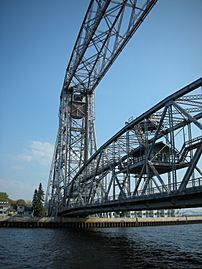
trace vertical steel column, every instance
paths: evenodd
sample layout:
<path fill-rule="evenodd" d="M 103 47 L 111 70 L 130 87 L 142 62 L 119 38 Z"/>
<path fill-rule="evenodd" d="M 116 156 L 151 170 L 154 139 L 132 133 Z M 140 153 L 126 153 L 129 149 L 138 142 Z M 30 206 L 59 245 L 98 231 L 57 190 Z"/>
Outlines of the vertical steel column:
<path fill-rule="evenodd" d="M 172 106 L 171 104 L 168 108 L 169 119 L 170 133 L 170 138 L 171 152 L 170 157 L 171 155 L 172 172 L 172 186 L 173 190 L 176 190 L 177 188 L 176 174 L 175 163 L 176 159 L 175 154 L 176 156 L 175 149 L 175 140 L 174 136 L 173 119 L 173 111 Z"/>

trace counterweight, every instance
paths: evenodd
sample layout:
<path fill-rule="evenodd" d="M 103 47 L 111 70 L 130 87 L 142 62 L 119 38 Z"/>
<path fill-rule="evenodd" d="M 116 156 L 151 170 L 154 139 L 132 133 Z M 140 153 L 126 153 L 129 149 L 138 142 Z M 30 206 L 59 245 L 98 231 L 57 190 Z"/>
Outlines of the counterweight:
<path fill-rule="evenodd" d="M 51 216 L 57 215 L 61 207 L 64 207 L 68 199 L 69 188 L 70 184 L 81 167 L 85 165 L 90 156 L 96 151 L 96 143 L 94 123 L 94 90 L 117 57 L 143 21 L 157 1 L 158 0 L 121 0 L 117 1 L 107 0 L 91 0 L 85 16 L 74 47 L 66 72 L 60 98 L 59 123 L 58 131 L 48 184 L 45 203 Z"/>

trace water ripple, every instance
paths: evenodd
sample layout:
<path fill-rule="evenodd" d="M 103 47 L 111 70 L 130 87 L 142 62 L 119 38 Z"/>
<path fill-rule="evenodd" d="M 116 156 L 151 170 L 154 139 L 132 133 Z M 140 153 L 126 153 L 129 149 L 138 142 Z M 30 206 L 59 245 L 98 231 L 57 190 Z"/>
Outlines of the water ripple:
<path fill-rule="evenodd" d="M 33 269 L 37 268 L 44 269 L 48 268 L 53 269 L 94 269 L 132 268 L 139 269 L 179 269 L 197 269 L 202 268 L 202 224 L 195 225 L 151 227 L 112 229 L 77 230 L 57 229 L 14 229 L 0 228 L 0 268 L 5 269 Z"/>

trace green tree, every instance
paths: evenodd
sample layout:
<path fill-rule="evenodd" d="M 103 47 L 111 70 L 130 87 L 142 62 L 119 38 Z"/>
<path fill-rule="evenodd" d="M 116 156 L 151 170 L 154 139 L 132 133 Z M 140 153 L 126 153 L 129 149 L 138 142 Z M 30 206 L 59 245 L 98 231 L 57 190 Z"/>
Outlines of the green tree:
<path fill-rule="evenodd" d="M 25 201 L 26 205 L 31 207 L 32 205 L 32 201 L 31 200 L 27 200 Z"/>
<path fill-rule="evenodd" d="M 8 201 L 8 194 L 5 192 L 0 192 L 0 201 Z"/>
<path fill-rule="evenodd" d="M 37 193 L 37 189 L 35 189 L 32 202 L 33 211 L 33 215 L 36 216 L 38 215 L 38 208 L 37 210 L 38 204 L 37 206 L 38 202 Z"/>
<path fill-rule="evenodd" d="M 39 199 L 43 204 L 44 200 L 44 193 L 41 182 L 39 185 L 38 192 L 38 197 Z"/>
<path fill-rule="evenodd" d="M 18 199 L 16 202 L 17 205 L 22 206 L 26 206 L 26 204 L 25 200 L 21 199 Z"/>
<path fill-rule="evenodd" d="M 42 185 L 40 182 L 37 195 L 38 199 L 38 203 L 39 217 L 42 217 L 44 214 L 44 209 L 43 205 L 44 199 L 44 192 L 42 186 Z"/>
<path fill-rule="evenodd" d="M 44 199 L 44 193 L 41 182 L 39 185 L 38 191 L 37 189 L 35 189 L 32 202 L 33 210 L 33 215 L 37 217 L 41 217 L 44 216 L 44 209 L 43 205 Z"/>

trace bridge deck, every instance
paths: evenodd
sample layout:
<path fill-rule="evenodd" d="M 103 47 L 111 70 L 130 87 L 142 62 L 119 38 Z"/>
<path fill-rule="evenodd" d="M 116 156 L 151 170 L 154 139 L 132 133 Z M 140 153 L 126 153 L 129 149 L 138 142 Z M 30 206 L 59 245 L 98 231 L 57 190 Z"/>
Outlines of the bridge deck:
<path fill-rule="evenodd" d="M 134 211 L 143 210 L 166 209 L 171 209 L 193 207 L 200 207 L 202 204 L 202 186 L 196 186 L 198 187 L 187 188 L 182 194 L 177 191 L 173 191 L 169 193 L 158 193 L 147 195 L 142 195 L 138 197 L 132 198 L 134 197 L 129 197 L 124 199 L 120 199 L 116 201 L 107 201 L 104 203 L 99 203 L 91 205 L 79 206 L 72 208 L 65 209 L 59 213 L 59 216 L 67 216 L 71 217 L 78 216 L 86 216 L 90 214 L 100 213 L 104 212 L 123 211 Z"/>

